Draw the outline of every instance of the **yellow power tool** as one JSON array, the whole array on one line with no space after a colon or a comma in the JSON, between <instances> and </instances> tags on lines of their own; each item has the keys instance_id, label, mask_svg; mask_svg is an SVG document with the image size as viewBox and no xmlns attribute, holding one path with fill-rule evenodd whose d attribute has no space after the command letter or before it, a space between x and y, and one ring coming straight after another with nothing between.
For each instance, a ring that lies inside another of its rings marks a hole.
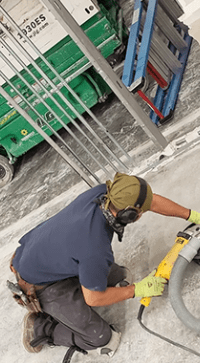
<instances>
[{"instance_id":1,"label":"yellow power tool","mask_svg":"<svg viewBox=\"0 0 200 363\"><path fill-rule=\"evenodd\" d=\"M196 239L200 239L200 238L196 236L191 229L191 227L189 231L188 228L184 231L178 233L176 238L175 243L171 249L164 258L159 265L156 272L155 276L162 277L168 280L170 279L171 273L175 263L180 253L180 251L182 256L187 257L185 261L188 261L188 263L192 260L198 251L199 241L197 245L195 241L195 248L192 249L191 241ZM140 324L147 332L156 336L175 346L193 354L200 357L200 353L191 349L157 333L151 330L145 326L142 322L142 315L145 307L149 306L150 302L151 302L151 298L144 298L140 300L141 303L137 318ZM188 243L187 249L189 247L189 251L187 250L187 256L184 251L181 251ZM196 229L195 231L200 231L200 224ZM200 265L199 261L198 264ZM193 246L194 247L194 243Z\"/></svg>"},{"instance_id":2,"label":"yellow power tool","mask_svg":"<svg viewBox=\"0 0 200 363\"><path fill-rule=\"evenodd\" d=\"M183 232L179 232L176 238L175 243L171 249L164 258L159 265L155 274L155 276L160 277L162 277L168 280L169 280L172 269L177 258L179 253L185 245L189 242L189 235ZM150 297L146 297L148 298L141 298L140 303L146 307L148 307L150 303L152 298Z\"/></svg>"}]
</instances>

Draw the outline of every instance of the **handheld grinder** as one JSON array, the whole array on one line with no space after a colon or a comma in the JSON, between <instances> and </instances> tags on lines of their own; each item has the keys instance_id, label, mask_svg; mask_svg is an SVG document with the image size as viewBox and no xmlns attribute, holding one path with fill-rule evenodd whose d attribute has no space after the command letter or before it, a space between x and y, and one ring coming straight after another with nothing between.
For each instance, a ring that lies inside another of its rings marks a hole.
<instances>
[{"instance_id":1,"label":"handheld grinder","mask_svg":"<svg viewBox=\"0 0 200 363\"><path fill-rule=\"evenodd\" d=\"M159 277L163 277L169 281L172 269L176 260L177 260L179 253L182 249L189 241L189 237L187 233L183 232L179 232L177 235L175 242L171 249L164 258L159 265L155 274L155 276ZM150 303L152 298L151 297L141 298L140 302L143 306L148 307Z\"/></svg>"},{"instance_id":2,"label":"handheld grinder","mask_svg":"<svg viewBox=\"0 0 200 363\"><path fill-rule=\"evenodd\" d=\"M171 249L164 258L159 265L155 274L155 276L162 277L171 282L173 276L176 269L177 264L182 257L188 263L197 258L197 262L200 266L200 225L193 224L183 231L178 233L174 244ZM175 346L193 354L200 357L200 353L193 350L172 340L157 333L147 328L142 322L142 315L145 307L148 307L151 301L151 298L142 298L140 301L141 305L138 314L137 318L141 326L148 332L158 337Z\"/></svg>"}]
</instances>

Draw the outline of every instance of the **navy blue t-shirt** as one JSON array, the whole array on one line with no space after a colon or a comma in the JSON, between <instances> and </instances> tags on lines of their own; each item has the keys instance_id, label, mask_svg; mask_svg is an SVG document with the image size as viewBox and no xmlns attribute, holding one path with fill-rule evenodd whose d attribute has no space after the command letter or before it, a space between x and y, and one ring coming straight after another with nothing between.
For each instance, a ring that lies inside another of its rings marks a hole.
<instances>
[{"instance_id":1,"label":"navy blue t-shirt","mask_svg":"<svg viewBox=\"0 0 200 363\"><path fill-rule=\"evenodd\" d=\"M30 283L37 284L50 283L70 277L74 276L78 276L81 284L89 290L104 291L107 286L107 277L111 266L114 261L111 245L113 234L113 230L107 223L98 204L94 200L102 195L106 193L106 184L101 184L81 194L71 203L56 215L41 224L23 236L19 242L21 246L17 248L15 257L13 261L13 265L20 274L23 279Z\"/></svg>"}]
</instances>

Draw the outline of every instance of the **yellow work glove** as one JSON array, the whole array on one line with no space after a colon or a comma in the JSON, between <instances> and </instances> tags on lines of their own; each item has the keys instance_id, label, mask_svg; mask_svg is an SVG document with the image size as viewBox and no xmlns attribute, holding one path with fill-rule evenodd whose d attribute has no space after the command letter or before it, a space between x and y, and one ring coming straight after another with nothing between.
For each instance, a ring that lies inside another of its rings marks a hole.
<instances>
[{"instance_id":1,"label":"yellow work glove","mask_svg":"<svg viewBox=\"0 0 200 363\"><path fill-rule=\"evenodd\" d=\"M154 270L154 271L141 281L138 283L134 283L135 287L135 297L147 297L158 296L162 295L164 288L164 284L167 283L167 280L161 277L155 277L156 270Z\"/></svg>"},{"instance_id":2,"label":"yellow work glove","mask_svg":"<svg viewBox=\"0 0 200 363\"><path fill-rule=\"evenodd\" d=\"M189 222L197 224L200 224L200 213L195 211L191 210L190 215L188 219Z\"/></svg>"}]
</instances>

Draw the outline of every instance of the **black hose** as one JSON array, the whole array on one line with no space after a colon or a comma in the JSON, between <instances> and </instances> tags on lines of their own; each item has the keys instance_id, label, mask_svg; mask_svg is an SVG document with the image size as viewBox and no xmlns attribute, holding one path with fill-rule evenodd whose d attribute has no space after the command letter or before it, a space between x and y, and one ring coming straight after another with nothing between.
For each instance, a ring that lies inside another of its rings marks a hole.
<instances>
[{"instance_id":1,"label":"black hose","mask_svg":"<svg viewBox=\"0 0 200 363\"><path fill-rule=\"evenodd\" d=\"M77 351L85 355L89 353L85 350L76 345L75 341L75 337L73 332L72 334L72 339L73 345L69 347L69 348L66 353L62 362L63 363L70 363L72 357L75 351Z\"/></svg>"},{"instance_id":2,"label":"black hose","mask_svg":"<svg viewBox=\"0 0 200 363\"><path fill-rule=\"evenodd\" d=\"M72 357L75 351L77 351L83 353L84 355L88 354L87 351L84 350L75 345L74 345L70 347L67 351L65 355L62 363L70 363Z\"/></svg>"},{"instance_id":3,"label":"black hose","mask_svg":"<svg viewBox=\"0 0 200 363\"><path fill-rule=\"evenodd\" d=\"M137 318L139 322L142 327L143 328L149 333L154 335L171 344L175 346L191 353L195 355L200 357L200 353L197 352L178 343L173 341L172 340L161 335L147 328L142 322L142 316L145 306L143 305L141 305L139 310Z\"/></svg>"}]
</instances>

